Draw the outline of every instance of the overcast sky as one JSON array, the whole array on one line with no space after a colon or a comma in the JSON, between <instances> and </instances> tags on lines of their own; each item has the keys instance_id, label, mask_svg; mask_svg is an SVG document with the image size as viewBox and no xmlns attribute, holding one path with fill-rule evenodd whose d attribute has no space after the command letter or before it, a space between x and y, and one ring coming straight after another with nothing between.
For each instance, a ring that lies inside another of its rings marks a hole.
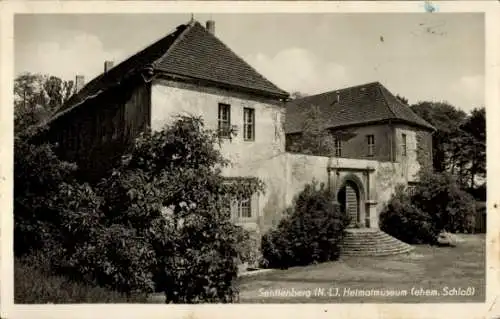
<instances>
[{"instance_id":1,"label":"overcast sky","mask_svg":"<svg viewBox=\"0 0 500 319\"><path fill-rule=\"evenodd\" d=\"M467 111L484 104L484 18L483 14L455 13L428 14L424 13L381 14L377 13L353 14L328 13L324 14L232 14L194 15L203 25L209 17L216 21L216 35L235 52L278 86L290 92L297 91L312 94L379 80L392 92L407 97L411 103L423 100L446 101ZM67 79L74 79L76 74L84 74L87 81L102 72L104 60L113 60L117 63L170 32L178 25L190 20L190 14L161 14L42 15L17 15L15 19L15 73L28 72L40 72L58 76Z\"/></svg>"}]
</instances>

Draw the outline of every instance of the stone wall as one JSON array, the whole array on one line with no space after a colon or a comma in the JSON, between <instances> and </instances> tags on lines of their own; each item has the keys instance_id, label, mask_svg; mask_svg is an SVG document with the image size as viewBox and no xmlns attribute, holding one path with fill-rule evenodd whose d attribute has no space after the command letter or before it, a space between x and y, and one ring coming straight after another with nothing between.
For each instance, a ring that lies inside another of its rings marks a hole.
<instances>
[{"instance_id":1,"label":"stone wall","mask_svg":"<svg viewBox=\"0 0 500 319\"><path fill-rule=\"evenodd\" d=\"M254 223L247 223L245 227L254 229L258 228L263 231L276 224L281 219L286 208L292 206L294 197L302 191L305 185L315 180L325 185L337 193L345 180L353 180L360 186L361 215L362 221L366 216L370 216L369 227L378 227L378 215L394 192L397 185L407 183L400 164L396 163L354 159L335 158L288 153L284 153L264 163L266 164L254 169L254 173L266 183L266 193L259 197L259 220ZM370 203L374 205L371 215L368 215L368 209L366 205ZM367 169L373 169L367 176ZM329 171L329 167L334 169Z\"/></svg>"},{"instance_id":2,"label":"stone wall","mask_svg":"<svg viewBox=\"0 0 500 319\"><path fill-rule=\"evenodd\" d=\"M417 160L421 167L432 167L433 163L432 140L433 142L432 133L425 130L417 130Z\"/></svg>"}]
</instances>

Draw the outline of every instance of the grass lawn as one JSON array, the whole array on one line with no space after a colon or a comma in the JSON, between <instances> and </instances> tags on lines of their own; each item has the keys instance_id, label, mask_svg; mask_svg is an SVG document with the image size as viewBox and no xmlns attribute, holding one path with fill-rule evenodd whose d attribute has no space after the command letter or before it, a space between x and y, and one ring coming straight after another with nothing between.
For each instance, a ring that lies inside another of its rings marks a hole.
<instances>
[{"instance_id":1,"label":"grass lawn","mask_svg":"<svg viewBox=\"0 0 500 319\"><path fill-rule=\"evenodd\" d=\"M378 303L392 302L396 303L465 302L485 302L485 235L458 235L463 241L458 243L456 247L445 247L417 246L411 254L385 257L343 257L338 261L284 270L279 270L239 279L240 303ZM466 296L453 295L454 289L461 289L473 295ZM380 296L384 292L393 296ZM362 297L361 293L370 294ZM359 289L356 297L355 289ZM347 293L349 288L352 295ZM425 296L425 289L429 295Z\"/></svg>"}]
</instances>

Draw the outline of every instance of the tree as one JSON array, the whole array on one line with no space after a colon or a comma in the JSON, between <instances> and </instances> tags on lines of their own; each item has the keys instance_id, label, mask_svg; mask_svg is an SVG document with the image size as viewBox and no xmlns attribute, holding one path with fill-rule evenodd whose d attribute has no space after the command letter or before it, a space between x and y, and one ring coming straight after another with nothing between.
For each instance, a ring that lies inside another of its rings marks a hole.
<instances>
[{"instance_id":1,"label":"tree","mask_svg":"<svg viewBox=\"0 0 500 319\"><path fill-rule=\"evenodd\" d=\"M291 93L290 98L294 100L296 99L300 99L308 96L308 95L304 93L299 91L294 91L296 92Z\"/></svg>"},{"instance_id":2,"label":"tree","mask_svg":"<svg viewBox=\"0 0 500 319\"><path fill-rule=\"evenodd\" d=\"M409 106L408 99L402 96L398 95L396 95L396 97L399 101L408 106Z\"/></svg>"},{"instance_id":3,"label":"tree","mask_svg":"<svg viewBox=\"0 0 500 319\"><path fill-rule=\"evenodd\" d=\"M287 148L292 152L297 152L306 154L328 156L335 154L335 138L324 126L324 120L318 106L312 106L303 112L304 122L301 134L288 143Z\"/></svg>"},{"instance_id":4,"label":"tree","mask_svg":"<svg viewBox=\"0 0 500 319\"><path fill-rule=\"evenodd\" d=\"M264 190L264 184L256 178L234 178L230 180L221 175L222 168L228 164L216 146L220 141L217 132L206 130L201 118L181 117L174 123L157 132L148 131L141 135L119 165L97 185L81 184L73 177L76 166L58 160L49 145L31 145L19 136L15 154L15 211L16 231L15 244L17 253L25 253L32 249L42 251L50 263L53 271L60 274L69 274L74 279L101 286L132 296L137 292L148 293L156 289L165 292L167 302L182 303L211 302L231 302L238 292L233 284L237 274L237 260L241 255L239 247L245 231L231 221L231 202Z\"/></svg>"},{"instance_id":5,"label":"tree","mask_svg":"<svg viewBox=\"0 0 500 319\"><path fill-rule=\"evenodd\" d=\"M486 174L486 126L485 107L473 109L465 122L460 128L463 133L467 138L467 143L463 145L462 152L466 156L470 163L469 168L469 172L470 188L474 190L477 176L484 178Z\"/></svg>"},{"instance_id":6,"label":"tree","mask_svg":"<svg viewBox=\"0 0 500 319\"><path fill-rule=\"evenodd\" d=\"M474 188L476 178L485 176L486 171L486 150L485 109L484 108L475 109L469 114L447 103L441 102L420 102L410 107L414 112L433 125L437 130L433 136L433 159L434 169L439 172L448 172L456 176L459 185L463 188Z\"/></svg>"},{"instance_id":7,"label":"tree","mask_svg":"<svg viewBox=\"0 0 500 319\"><path fill-rule=\"evenodd\" d=\"M467 115L462 111L447 103L441 102L420 102L410 107L414 112L432 125L437 129L433 136L433 165L435 170L440 172L450 170L454 173L458 165L457 150L460 133L458 129L465 120Z\"/></svg>"},{"instance_id":8,"label":"tree","mask_svg":"<svg viewBox=\"0 0 500 319\"><path fill-rule=\"evenodd\" d=\"M66 81L54 76L41 74L23 73L15 78L14 85L14 111L15 131L19 132L30 126L40 123L47 119L60 107L69 99L74 92L74 81Z\"/></svg>"}]
</instances>

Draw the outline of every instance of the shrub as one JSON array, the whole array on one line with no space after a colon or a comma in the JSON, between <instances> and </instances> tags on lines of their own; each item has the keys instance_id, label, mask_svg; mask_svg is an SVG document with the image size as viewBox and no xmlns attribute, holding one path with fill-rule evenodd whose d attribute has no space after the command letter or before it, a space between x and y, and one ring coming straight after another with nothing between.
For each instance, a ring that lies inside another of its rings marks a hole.
<instances>
[{"instance_id":1,"label":"shrub","mask_svg":"<svg viewBox=\"0 0 500 319\"><path fill-rule=\"evenodd\" d=\"M435 244L439 235L442 231L457 232L472 232L474 227L475 205L474 200L470 194L459 188L458 184L452 176L446 173L421 172L419 182L411 196L406 193L402 187L398 189L380 215L381 229L391 235L408 243L424 243Z\"/></svg>"},{"instance_id":2,"label":"shrub","mask_svg":"<svg viewBox=\"0 0 500 319\"><path fill-rule=\"evenodd\" d=\"M276 229L271 230L262 237L262 253L269 267L285 268L298 265L304 265L332 260L336 260L340 254L340 246L344 234L344 230L348 223L348 219L333 202L330 192L325 188L323 184L318 187L318 183L307 184L304 189L295 199L293 209L289 209L285 217L281 220Z\"/></svg>"},{"instance_id":3,"label":"shrub","mask_svg":"<svg viewBox=\"0 0 500 319\"><path fill-rule=\"evenodd\" d=\"M205 129L201 118L181 117L158 133L149 131L140 136L118 167L114 168L112 174L95 185L82 184L73 179L74 167L57 159L50 147L21 144L16 156L16 192L21 209L16 210L17 240L22 240L22 234L29 234L26 251L37 249L49 260L50 271L68 275L83 283L101 286L130 296L155 290L165 291L167 302L193 303L198 302L231 302L238 295L232 281L237 276L237 260L241 255L238 239L243 237L241 228L230 221L230 201L236 197L249 196L264 189L262 182L255 178L234 179L229 183L221 174L221 169L228 164L216 147L218 139L217 133ZM37 247L31 244L37 240L44 244Z\"/></svg>"},{"instance_id":4,"label":"shrub","mask_svg":"<svg viewBox=\"0 0 500 319\"><path fill-rule=\"evenodd\" d=\"M22 255L33 249L41 249L44 244L50 242L49 237L52 233L49 228L52 223L56 222L58 212L53 209L53 203L58 200L59 187L63 184L73 182L72 174L76 169L76 165L59 160L53 150L53 146L47 144L35 145L26 141L27 137L16 136L14 142L14 248L16 255Z\"/></svg>"},{"instance_id":5,"label":"shrub","mask_svg":"<svg viewBox=\"0 0 500 319\"><path fill-rule=\"evenodd\" d=\"M434 225L431 215L421 209L413 204L411 198L406 192L403 187L398 187L394 195L389 201L384 209L380 214L380 229L394 237L411 244L432 243L436 242L439 231Z\"/></svg>"},{"instance_id":6,"label":"shrub","mask_svg":"<svg viewBox=\"0 0 500 319\"><path fill-rule=\"evenodd\" d=\"M243 264L247 263L249 267L258 267L262 265L262 255L260 247L260 243L256 233L245 230L242 230L241 237L237 239L238 261Z\"/></svg>"},{"instance_id":7,"label":"shrub","mask_svg":"<svg viewBox=\"0 0 500 319\"><path fill-rule=\"evenodd\" d=\"M474 198L468 193L460 188L455 178L451 175L447 173L442 173L422 172L420 175L420 180L412 197L412 202L418 207L432 216L434 227L440 230L445 230L451 232L471 232L474 226L475 206Z\"/></svg>"}]
</instances>

